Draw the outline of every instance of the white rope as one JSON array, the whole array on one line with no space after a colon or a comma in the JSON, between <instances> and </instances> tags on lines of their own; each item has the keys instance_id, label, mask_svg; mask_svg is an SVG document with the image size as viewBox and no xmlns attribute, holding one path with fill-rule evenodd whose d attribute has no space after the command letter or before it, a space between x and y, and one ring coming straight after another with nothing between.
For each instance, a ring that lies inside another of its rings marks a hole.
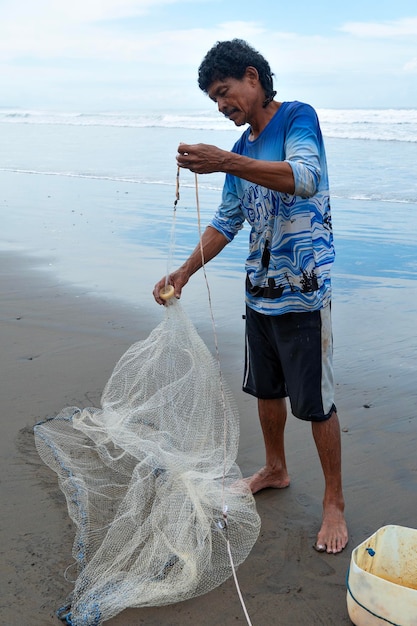
<instances>
[{"instance_id":1,"label":"white rope","mask_svg":"<svg viewBox=\"0 0 417 626\"><path fill-rule=\"evenodd\" d=\"M222 491L222 500L223 528L226 538L227 551L237 592L248 626L253 626L245 605L239 584L233 559L228 532L227 505L225 501L225 481L227 457L227 427L226 403L221 366L218 341L212 303L211 292L206 271L202 238L201 217L197 174L195 174L195 183L196 203L198 226L199 242L202 266L208 297L210 315L213 331L216 358L219 371L219 378L224 418L224 428L223 445L224 457ZM173 221L171 231L169 257L167 266L166 283L167 286L169 277L175 239L175 232L176 210L180 196L179 191L179 179L180 169L178 166L176 178L176 198L174 202L173 215Z\"/></svg>"},{"instance_id":2,"label":"white rope","mask_svg":"<svg viewBox=\"0 0 417 626\"><path fill-rule=\"evenodd\" d=\"M221 367L218 340L212 304L211 292L205 267L204 253L202 241L201 216L198 188L198 181L197 174L195 174L196 208L197 208L198 228L202 267L208 295L209 308L213 331L216 355L219 371L219 377L224 416L224 455L222 509L223 513L224 529L226 536L227 549L237 593L246 619L249 626L253 626L252 625L241 591L238 580L235 566L233 560L228 532L227 507L225 500L224 489L225 475L227 435L227 427L226 404Z\"/></svg>"},{"instance_id":3,"label":"white rope","mask_svg":"<svg viewBox=\"0 0 417 626\"><path fill-rule=\"evenodd\" d=\"M172 264L172 259L175 247L175 240L176 218L176 213L177 205L179 201L180 197L179 190L179 181L180 169L178 165L177 169L176 180L176 188L175 199L173 207L173 216L171 228L170 237L169 253L167 259L167 263L165 281L165 287L167 287L169 278L170 271Z\"/></svg>"},{"instance_id":4,"label":"white rope","mask_svg":"<svg viewBox=\"0 0 417 626\"><path fill-rule=\"evenodd\" d=\"M223 499L222 504L223 516L227 515L226 504L224 500L224 490L225 468L227 457L226 444L227 446L227 430L226 405L221 367L218 340L212 304L211 292L206 271L202 238L201 215L199 199L197 174L195 174L195 180L196 202L198 225L199 242L200 248L202 267L207 290L209 307L214 339L216 358L219 370L219 378L224 418L224 431L223 444L224 456L223 479Z\"/></svg>"}]
</instances>

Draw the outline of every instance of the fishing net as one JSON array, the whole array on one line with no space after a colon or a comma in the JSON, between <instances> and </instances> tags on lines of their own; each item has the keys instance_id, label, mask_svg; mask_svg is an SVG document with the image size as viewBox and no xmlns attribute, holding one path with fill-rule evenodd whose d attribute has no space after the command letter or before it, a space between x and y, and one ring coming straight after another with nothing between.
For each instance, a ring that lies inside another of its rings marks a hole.
<instances>
[{"instance_id":1,"label":"fishing net","mask_svg":"<svg viewBox=\"0 0 417 626\"><path fill-rule=\"evenodd\" d=\"M73 592L58 616L75 626L97 626L126 608L165 605L203 594L216 587L234 573L234 568L245 560L258 536L260 524L253 497L244 482L236 462L239 432L238 412L232 395L221 375L218 360L212 355L175 297L173 303L165 307L163 320L145 340L133 344L118 362L103 392L100 408L80 409L72 406L35 427L35 440L40 457L57 473L76 532L72 553L78 569Z\"/></svg>"}]
</instances>

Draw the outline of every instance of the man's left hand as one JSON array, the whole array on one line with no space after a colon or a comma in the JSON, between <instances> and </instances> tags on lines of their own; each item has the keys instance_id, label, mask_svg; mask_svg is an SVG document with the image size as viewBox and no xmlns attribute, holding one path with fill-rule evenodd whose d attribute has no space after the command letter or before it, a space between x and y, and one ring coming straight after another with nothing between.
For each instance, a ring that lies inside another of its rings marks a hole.
<instances>
[{"instance_id":1,"label":"man's left hand","mask_svg":"<svg viewBox=\"0 0 417 626\"><path fill-rule=\"evenodd\" d=\"M229 153L215 146L201 143L192 145L181 143L178 148L177 163L179 167L189 169L192 173L205 174L223 171L225 159Z\"/></svg>"}]
</instances>

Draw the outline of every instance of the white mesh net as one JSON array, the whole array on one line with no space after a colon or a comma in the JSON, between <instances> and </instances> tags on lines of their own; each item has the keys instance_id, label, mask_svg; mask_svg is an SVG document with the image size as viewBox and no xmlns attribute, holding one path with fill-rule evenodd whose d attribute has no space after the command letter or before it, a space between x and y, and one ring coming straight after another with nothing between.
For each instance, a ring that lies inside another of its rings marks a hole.
<instances>
[{"instance_id":1,"label":"white mesh net","mask_svg":"<svg viewBox=\"0 0 417 626\"><path fill-rule=\"evenodd\" d=\"M117 364L102 394L102 408L79 409L72 407L35 427L35 440L40 457L58 474L60 486L66 497L69 513L76 527L73 555L78 566L77 580L67 606L62 609L60 617L75 626L97 626L127 607L156 606L180 601L208 592L233 574L227 546L229 545L235 566L242 563L258 537L260 523L252 495L243 482L236 460L239 434L238 412L230 392L222 379L218 362L211 354L175 298L174 303L165 307L164 319L145 340L132 345Z\"/></svg>"}]
</instances>

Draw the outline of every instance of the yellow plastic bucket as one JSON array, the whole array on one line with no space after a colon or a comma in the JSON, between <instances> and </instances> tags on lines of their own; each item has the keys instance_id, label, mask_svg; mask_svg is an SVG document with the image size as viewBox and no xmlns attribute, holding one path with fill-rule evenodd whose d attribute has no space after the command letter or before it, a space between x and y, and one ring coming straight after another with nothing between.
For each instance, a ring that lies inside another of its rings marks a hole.
<instances>
[{"instance_id":1,"label":"yellow plastic bucket","mask_svg":"<svg viewBox=\"0 0 417 626\"><path fill-rule=\"evenodd\" d=\"M410 528L393 525L383 527L353 550L347 580L347 603L350 620L357 626L417 626L417 530Z\"/></svg>"}]
</instances>

